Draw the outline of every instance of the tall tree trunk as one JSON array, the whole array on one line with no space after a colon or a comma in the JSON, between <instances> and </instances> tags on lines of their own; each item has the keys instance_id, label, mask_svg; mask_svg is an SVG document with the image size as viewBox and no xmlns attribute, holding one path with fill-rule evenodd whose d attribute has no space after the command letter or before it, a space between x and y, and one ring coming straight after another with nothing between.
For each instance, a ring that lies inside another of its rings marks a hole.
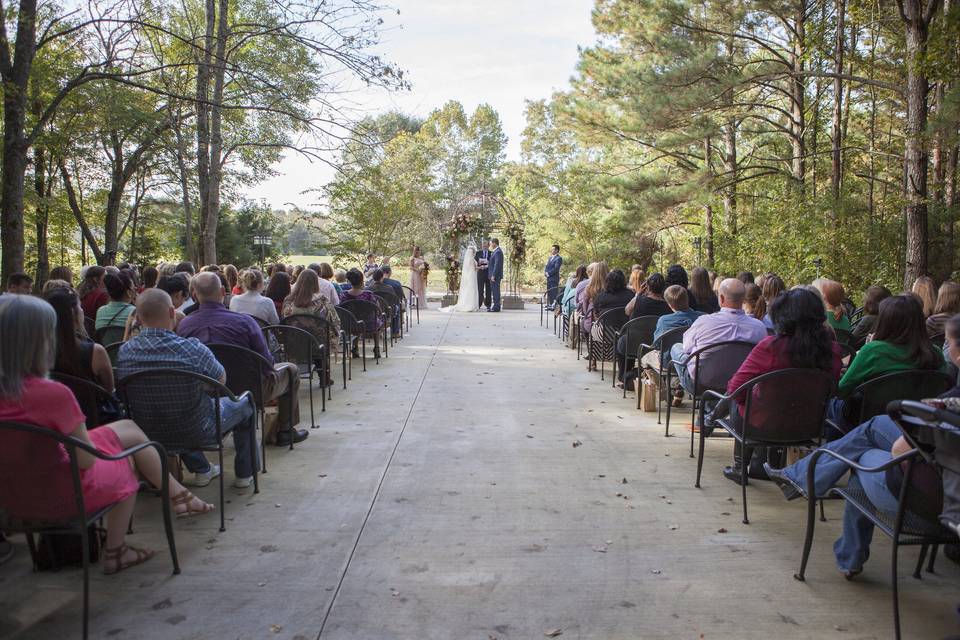
<instances>
[{"instance_id":1,"label":"tall tree trunk","mask_svg":"<svg viewBox=\"0 0 960 640\"><path fill-rule=\"evenodd\" d=\"M948 277L952 277L955 266L956 256L956 226L960 205L960 196L957 192L957 182L958 160L960 160L960 147L954 145L949 152L945 166L944 200L945 210L945 217L947 221L947 242L945 271Z\"/></svg>"},{"instance_id":2,"label":"tall tree trunk","mask_svg":"<svg viewBox=\"0 0 960 640\"><path fill-rule=\"evenodd\" d=\"M831 192L834 203L833 212L833 225L837 224L837 213L836 204L840 198L842 171L842 159L841 155L842 139L843 93L843 81L841 77L844 71L844 42L845 0L835 0L836 22L836 29L834 45L834 72L835 76L833 81L834 97L832 120L832 151Z\"/></svg>"},{"instance_id":3,"label":"tall tree trunk","mask_svg":"<svg viewBox=\"0 0 960 640\"><path fill-rule=\"evenodd\" d=\"M206 26L202 52L198 65L197 78L197 165L201 234L204 235L207 216L209 184L210 140L210 129L209 118L210 110L209 97L211 70L210 66L214 47L214 37L216 22L216 0L205 0Z\"/></svg>"},{"instance_id":4,"label":"tall tree trunk","mask_svg":"<svg viewBox=\"0 0 960 640\"><path fill-rule=\"evenodd\" d=\"M897 0L906 26L906 54L907 61L906 96L906 109L903 195L905 200L904 215L906 225L904 287L908 289L916 278L928 272L928 230L927 183L928 157L924 136L926 132L928 84L923 65L927 46L929 25L939 4L939 0L929 0L928 4L920 0Z\"/></svg>"},{"instance_id":5,"label":"tall tree trunk","mask_svg":"<svg viewBox=\"0 0 960 640\"><path fill-rule=\"evenodd\" d=\"M111 162L111 179L110 188L107 196L104 227L104 249L106 264L114 264L118 245L119 216L126 183L124 176L124 154L123 145L119 134L115 129L109 132L110 145L112 153Z\"/></svg>"},{"instance_id":6,"label":"tall tree trunk","mask_svg":"<svg viewBox=\"0 0 960 640\"><path fill-rule=\"evenodd\" d=\"M193 234L193 220L189 186L189 178L186 161L186 150L185 141L181 129L182 120L177 123L174 133L176 137L176 156L182 199L182 204L184 212L184 222L185 230L184 241L186 253L186 259L194 263L198 262L195 241Z\"/></svg>"},{"instance_id":7,"label":"tall tree trunk","mask_svg":"<svg viewBox=\"0 0 960 640\"><path fill-rule=\"evenodd\" d=\"M34 152L34 188L37 198L35 226L36 232L37 257L36 274L34 284L38 293L49 276L49 251L48 247L49 203L47 199L46 170L47 172L45 153L43 147L37 146Z\"/></svg>"},{"instance_id":8,"label":"tall tree trunk","mask_svg":"<svg viewBox=\"0 0 960 640\"><path fill-rule=\"evenodd\" d=\"M806 15L804 3L800 3L795 18L793 43L790 59L791 68L795 73L790 81L791 109L791 118L790 123L792 150L791 172L793 179L802 191L806 176L805 117L805 102L806 88L803 73L804 69L805 47L805 27Z\"/></svg>"},{"instance_id":9,"label":"tall tree trunk","mask_svg":"<svg viewBox=\"0 0 960 640\"><path fill-rule=\"evenodd\" d=\"M220 209L220 196L222 177L222 106L226 65L226 43L229 32L228 18L229 0L219 0L216 40L216 52L214 58L214 84L210 110L210 133L208 189L203 234L203 255L205 264L217 264L216 236Z\"/></svg>"},{"instance_id":10,"label":"tall tree trunk","mask_svg":"<svg viewBox=\"0 0 960 640\"><path fill-rule=\"evenodd\" d=\"M69 206L81 230L82 238L91 249L98 264L104 264L105 258L94 236L87 223L75 191L73 185L71 177L62 158L57 161ZM86 263L86 255L82 245L83 262Z\"/></svg>"}]
</instances>

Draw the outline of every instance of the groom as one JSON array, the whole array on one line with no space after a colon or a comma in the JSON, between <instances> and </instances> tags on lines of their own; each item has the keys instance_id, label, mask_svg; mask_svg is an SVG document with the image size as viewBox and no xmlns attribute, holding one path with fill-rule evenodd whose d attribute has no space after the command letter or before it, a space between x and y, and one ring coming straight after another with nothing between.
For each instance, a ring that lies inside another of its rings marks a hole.
<instances>
[{"instance_id":1,"label":"groom","mask_svg":"<svg viewBox=\"0 0 960 640\"><path fill-rule=\"evenodd\" d=\"M488 271L490 285L493 301L493 306L487 311L494 312L501 312L501 299L500 284L503 277L503 269L504 255L499 245L499 240L493 237L490 241L492 247L492 251L489 256Z\"/></svg>"}]
</instances>

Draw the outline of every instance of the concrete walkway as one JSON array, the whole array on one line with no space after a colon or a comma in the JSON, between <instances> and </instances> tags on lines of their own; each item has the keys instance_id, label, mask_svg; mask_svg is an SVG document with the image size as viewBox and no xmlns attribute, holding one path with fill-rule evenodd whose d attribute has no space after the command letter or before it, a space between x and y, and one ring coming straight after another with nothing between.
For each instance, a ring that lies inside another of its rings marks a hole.
<instances>
[{"instance_id":1,"label":"concrete walkway","mask_svg":"<svg viewBox=\"0 0 960 640\"><path fill-rule=\"evenodd\" d=\"M634 398L624 399L538 323L538 311L453 315L430 311L380 366L369 363L365 375L356 367L348 391L334 387L334 397L308 440L293 451L272 447L260 495L231 489L226 533L218 533L215 516L175 523L183 573L173 578L165 555L115 577L94 576L92 635L99 638L480 639L542 638L559 630L564 638L891 638L889 544L878 538L864 575L850 583L833 568L831 545L839 530L839 504L827 505L828 523L819 523L806 584L795 581L806 513L802 501L786 503L772 484L756 482L749 490L752 525L741 525L739 489L719 474L731 455L729 442L709 442L702 489L693 489L695 462L688 457L687 431L667 440L654 415L636 412ZM15 559L0 569L0 638L74 638L80 622L79 573L31 574L22 544ZM910 578L915 551L902 551L901 594L905 638L937 638L957 633L958 568L941 557L935 575ZM141 498L133 542L163 549L157 501ZM199 493L212 501L217 492L212 485Z\"/></svg>"}]
</instances>

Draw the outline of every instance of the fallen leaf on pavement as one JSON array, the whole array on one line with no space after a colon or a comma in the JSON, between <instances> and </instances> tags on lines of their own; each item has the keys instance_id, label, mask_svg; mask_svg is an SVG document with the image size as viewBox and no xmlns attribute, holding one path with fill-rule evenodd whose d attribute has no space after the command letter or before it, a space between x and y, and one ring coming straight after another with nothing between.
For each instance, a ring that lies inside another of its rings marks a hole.
<instances>
[{"instance_id":1,"label":"fallen leaf on pavement","mask_svg":"<svg viewBox=\"0 0 960 640\"><path fill-rule=\"evenodd\" d=\"M725 528L719 528L717 532L721 534L727 533L727 529Z\"/></svg>"},{"instance_id":2,"label":"fallen leaf on pavement","mask_svg":"<svg viewBox=\"0 0 960 640\"><path fill-rule=\"evenodd\" d=\"M562 629L553 629L544 632L544 636L549 637L551 638L560 636L563 632Z\"/></svg>"}]
</instances>

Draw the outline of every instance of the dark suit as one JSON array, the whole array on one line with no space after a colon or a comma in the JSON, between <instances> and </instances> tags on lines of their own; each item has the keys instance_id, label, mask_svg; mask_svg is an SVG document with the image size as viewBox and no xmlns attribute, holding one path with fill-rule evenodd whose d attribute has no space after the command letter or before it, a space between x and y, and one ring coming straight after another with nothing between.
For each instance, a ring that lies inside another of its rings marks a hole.
<instances>
[{"instance_id":1,"label":"dark suit","mask_svg":"<svg viewBox=\"0 0 960 640\"><path fill-rule=\"evenodd\" d=\"M500 247L497 247L490 255L488 270L488 275L491 288L493 306L491 307L491 311L499 312L501 309L501 299L500 284L503 277L504 255Z\"/></svg>"},{"instance_id":2,"label":"dark suit","mask_svg":"<svg viewBox=\"0 0 960 640\"><path fill-rule=\"evenodd\" d=\"M489 309L491 305L491 284L489 280L489 272L487 267L480 267L480 260L489 260L492 252L488 249L482 249L477 251L475 258L478 264L477 274L478 284L479 306L484 306Z\"/></svg>"}]
</instances>

